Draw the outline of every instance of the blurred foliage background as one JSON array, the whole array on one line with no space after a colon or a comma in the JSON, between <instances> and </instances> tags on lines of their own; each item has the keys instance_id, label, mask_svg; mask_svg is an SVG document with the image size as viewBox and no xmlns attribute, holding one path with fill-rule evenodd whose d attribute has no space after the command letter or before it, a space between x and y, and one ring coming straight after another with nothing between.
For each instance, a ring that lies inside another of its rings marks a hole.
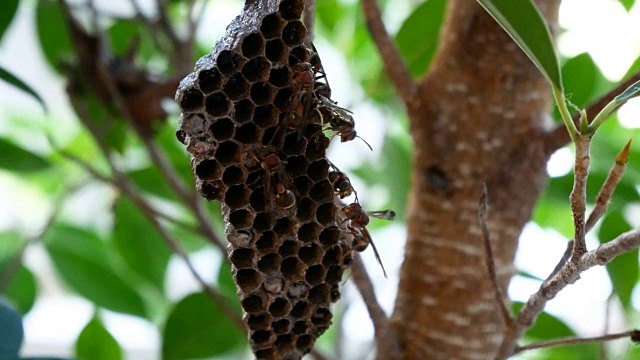
<instances>
[{"instance_id":1,"label":"blurred foliage background","mask_svg":"<svg viewBox=\"0 0 640 360\"><path fill-rule=\"evenodd\" d=\"M199 220L204 216L215 236L224 239L219 205L197 198L186 151L176 140L177 108L172 102L173 89L164 103L168 121L146 124L143 131L97 97L82 92L84 74L73 45L77 35L69 31L62 2L46 0L4 0L0 2L0 77L3 83L0 134L0 332L0 358L16 356L53 356L88 359L139 359L250 358L244 333L236 327L226 312L209 299L186 269L181 254L186 254L202 277L226 299L237 315L241 313L228 263ZM403 224L411 165L411 146L403 110L396 101L364 24L358 1L322 0L317 3L316 42L339 103L354 110L359 131L377 150L371 155L363 144L349 144L346 166L365 202L374 207L396 209L400 219L390 230L381 223L372 224L379 249L399 249L403 243ZM241 2L172 0L140 3L139 14L128 0L69 1L69 8L89 34L98 34L112 59L127 60L150 76L145 80L173 82L192 69L176 66L175 40L158 19L163 15L179 38L187 37L192 6L204 17L188 50L189 67L207 52L242 6ZM581 334L595 335L607 331L601 324L622 329L634 327L640 300L637 295L638 251L619 257L606 268L611 287L598 311L611 315L593 322L595 328L579 329L560 314L545 313L527 334L527 342ZM389 28L414 77L425 74L435 51L447 1L381 1ZM347 278L333 327L317 343L321 351L337 359L364 359L371 348L372 330L363 330L368 318ZM553 230L556 237L570 238L572 229L568 197L572 184L570 149L562 149L555 160L555 170L531 220L541 228ZM591 247L640 224L640 147L634 143L626 173L613 198L610 213L593 234ZM588 52L564 58L562 70L568 96L581 109L616 84L605 77ZM35 335L37 328L58 328L52 319L78 318L72 311L61 317L32 314L40 303L39 314L48 312L46 299L62 295L77 298L91 311L80 331L57 347L45 347ZM634 125L621 126L617 118L607 121L593 145L593 165L589 182L589 199L593 200L619 150L636 132L638 113ZM603 350L597 345L583 345L525 353L523 359L597 359ZM561 251L535 271L520 268L518 277L537 284L559 258ZM40 59L15 60L29 68L10 67L2 61L25 51L12 48L30 40L35 40L31 55ZM618 342L605 346L612 358L640 358L639 350ZM400 251L380 252L394 273L401 261ZM139 319L135 327L113 326L114 313ZM628 12L640 12L631 0L607 1ZM140 322L153 339L146 344L135 344ZM42 83L22 79L24 72L43 73ZM385 308L392 309L394 290L383 293ZM627 75L640 71L640 57L628 68ZM397 275L393 273L383 289L395 288ZM72 97L81 98L85 113L80 115ZM377 282L383 282L377 268L370 269ZM141 199L153 209L141 209ZM584 317L594 316L585 308Z\"/></svg>"}]
</instances>

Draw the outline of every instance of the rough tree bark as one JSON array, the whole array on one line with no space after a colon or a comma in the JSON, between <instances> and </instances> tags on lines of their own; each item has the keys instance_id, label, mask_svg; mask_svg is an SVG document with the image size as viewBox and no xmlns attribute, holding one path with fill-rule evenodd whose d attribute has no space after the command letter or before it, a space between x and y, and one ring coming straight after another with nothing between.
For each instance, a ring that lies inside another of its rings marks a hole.
<instances>
[{"instance_id":1,"label":"rough tree bark","mask_svg":"<svg viewBox=\"0 0 640 360\"><path fill-rule=\"evenodd\" d=\"M441 35L440 47L428 75L419 81L413 97L406 100L415 152L408 216L408 240L395 309L391 318L392 331L398 342L402 359L490 359L495 357L502 338L503 328L484 260L483 242L478 220L478 203L483 183L487 183L489 198L489 223L498 279L504 290L514 272L513 262L519 236L545 184L546 177L545 166L548 156L544 151L543 140L548 129L551 104L550 87L538 70L512 40L474 0L451 0L448 5L448 13ZM558 0L537 2L550 24L557 23ZM388 348L380 347L377 359L399 358Z\"/></svg>"}]
</instances>

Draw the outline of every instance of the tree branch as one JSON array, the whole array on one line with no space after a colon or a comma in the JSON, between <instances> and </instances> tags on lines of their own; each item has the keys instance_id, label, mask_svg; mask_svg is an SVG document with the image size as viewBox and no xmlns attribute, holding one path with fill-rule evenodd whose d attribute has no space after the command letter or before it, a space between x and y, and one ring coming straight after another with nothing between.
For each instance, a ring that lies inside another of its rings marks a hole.
<instances>
[{"instance_id":1,"label":"tree branch","mask_svg":"<svg viewBox=\"0 0 640 360\"><path fill-rule=\"evenodd\" d=\"M620 152L617 156L615 162L608 175L596 199L595 207L587 219L585 227L586 232L590 231L600 218L603 216L607 209L614 191L623 176L629 155L630 147L632 140L630 140L627 144Z\"/></svg>"},{"instance_id":2,"label":"tree branch","mask_svg":"<svg viewBox=\"0 0 640 360\"><path fill-rule=\"evenodd\" d=\"M376 0L362 0L362 7L366 22L368 28L373 40L377 47L383 62L384 68L388 78L403 101L406 105L412 102L416 89L416 85L411 76L404 62L390 36L387 32L382 19L381 12Z\"/></svg>"},{"instance_id":3,"label":"tree branch","mask_svg":"<svg viewBox=\"0 0 640 360\"><path fill-rule=\"evenodd\" d=\"M354 253L354 258L351 267L351 272L353 281L362 297L373 324L374 328L376 345L379 353L388 354L388 360L401 359L401 351L394 332L389 323L389 319L377 300L372 282L367 273L359 253Z\"/></svg>"},{"instance_id":4,"label":"tree branch","mask_svg":"<svg viewBox=\"0 0 640 360\"><path fill-rule=\"evenodd\" d=\"M207 284L194 268L185 252L184 252L176 238L162 225L154 215L154 209L127 178L125 174L118 168L111 157L107 146L102 137L94 137L113 174L114 180L126 196L140 209L142 214L159 233L169 248L181 258L183 259L194 277L208 296L228 317L233 322L243 331L247 330L241 318L222 295L217 292L217 290ZM88 111L78 100L71 99L78 116L85 117L83 122L89 126L93 123ZM100 175L96 171L93 175ZM95 134L94 128L91 134ZM92 169L89 165L88 169Z\"/></svg>"},{"instance_id":5,"label":"tree branch","mask_svg":"<svg viewBox=\"0 0 640 360\"><path fill-rule=\"evenodd\" d=\"M585 238L586 234L585 227L586 199L586 186L590 164L590 158L589 153L591 142L591 135L579 135L575 142L576 150L574 169L574 182L573 189L570 195L570 200L574 223L574 244L571 257L571 261L576 262L587 251L586 247Z\"/></svg>"},{"instance_id":6,"label":"tree branch","mask_svg":"<svg viewBox=\"0 0 640 360\"><path fill-rule=\"evenodd\" d=\"M540 342L522 346L518 346L515 351L514 354L524 351L529 350L561 346L582 344L596 342L602 342L620 339L627 337L632 340L640 335L640 330L632 330L620 333L604 335L595 337L581 338L574 337Z\"/></svg>"},{"instance_id":7,"label":"tree branch","mask_svg":"<svg viewBox=\"0 0 640 360\"><path fill-rule=\"evenodd\" d=\"M634 83L640 80L640 72L638 72L617 86L610 90L604 95L594 102L586 107L586 111L589 119L592 119L615 97L621 93ZM545 134L543 142L544 142L545 153L549 156L555 151L569 143L570 140L569 135L564 125L560 125ZM580 117L580 113L579 112L573 115L574 122L578 121Z\"/></svg>"},{"instance_id":8,"label":"tree branch","mask_svg":"<svg viewBox=\"0 0 640 360\"><path fill-rule=\"evenodd\" d=\"M513 320L504 302L505 296L499 284L496 273L494 257L490 239L490 234L488 228L488 193L486 183L484 183L479 203L478 216L483 236L483 240L485 253L485 262L493 290L496 303L505 331L512 326Z\"/></svg>"},{"instance_id":9,"label":"tree branch","mask_svg":"<svg viewBox=\"0 0 640 360\"><path fill-rule=\"evenodd\" d=\"M570 261L565 264L560 270L542 283L538 291L531 296L522 308L515 319L513 330L504 339L500 352L503 358L512 355L516 348L515 343L523 334L525 330L533 325L537 317L543 310L547 302L552 299L563 289L568 285L572 284L580 278L580 274L596 265L603 266L612 261L615 257L640 247L640 229L635 229L624 233L613 240L601 245L596 249L588 252L581 256L576 262Z\"/></svg>"},{"instance_id":10,"label":"tree branch","mask_svg":"<svg viewBox=\"0 0 640 360\"><path fill-rule=\"evenodd\" d=\"M352 277L354 283L358 289L364 301L374 326L376 338L378 338L387 332L389 325L388 317L378 302L375 294L374 287L366 271L359 253L354 253L353 262L351 267Z\"/></svg>"},{"instance_id":11,"label":"tree branch","mask_svg":"<svg viewBox=\"0 0 640 360\"><path fill-rule=\"evenodd\" d=\"M224 249L224 245L215 232L208 219L209 215L206 214L201 200L197 196L195 191L188 191L183 182L169 162L166 157L158 147L150 136L146 135L144 131L133 118L124 103L123 99L116 87L112 75L106 68L104 64L99 64L98 69L104 78L110 92L124 117L136 132L138 136L142 141L152 161L166 180L173 190L193 212L207 238L217 246Z\"/></svg>"}]
</instances>

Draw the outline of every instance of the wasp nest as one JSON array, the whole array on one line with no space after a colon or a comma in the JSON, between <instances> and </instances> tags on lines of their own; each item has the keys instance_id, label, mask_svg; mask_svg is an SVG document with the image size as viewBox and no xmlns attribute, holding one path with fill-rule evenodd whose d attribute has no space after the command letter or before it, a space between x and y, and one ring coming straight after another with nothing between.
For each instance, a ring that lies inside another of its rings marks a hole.
<instances>
[{"instance_id":1,"label":"wasp nest","mask_svg":"<svg viewBox=\"0 0 640 360\"><path fill-rule=\"evenodd\" d=\"M332 319L330 305L340 297L339 282L351 261L352 239L359 241L368 234L364 228L359 233L346 214L334 201L336 196L344 197L353 193L348 178L330 163L325 153L330 141L324 131L328 129L345 141L354 139L353 122L346 112L330 100L330 89L322 79L324 73L315 50L306 46L306 28L300 20L304 2L300 0L247 2L242 14L231 23L224 38L216 44L211 53L198 61L194 72L183 80L176 95L182 113L177 136L191 154L191 162L199 193L207 199L221 201L229 244L228 253L249 333L250 345L258 359L298 359L311 350L317 338L330 326Z\"/></svg>"}]
</instances>

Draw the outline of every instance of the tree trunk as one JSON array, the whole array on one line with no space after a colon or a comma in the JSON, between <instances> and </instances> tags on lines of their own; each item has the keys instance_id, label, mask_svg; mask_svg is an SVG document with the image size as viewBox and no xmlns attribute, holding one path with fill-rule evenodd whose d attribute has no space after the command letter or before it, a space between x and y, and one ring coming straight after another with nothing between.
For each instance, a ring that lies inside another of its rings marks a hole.
<instances>
[{"instance_id":1,"label":"tree trunk","mask_svg":"<svg viewBox=\"0 0 640 360\"><path fill-rule=\"evenodd\" d=\"M547 130L551 105L550 87L538 70L515 43L475 1L451 0L442 33L439 50L426 77L420 81L417 94L408 107L415 153L408 217L408 239L395 309L391 318L393 331L399 343L402 359L493 359L502 339L503 328L485 264L485 254L478 218L478 203L483 183L487 185L489 197L489 227L498 279L505 293L514 270L513 263L518 238L545 184L547 157L544 152L542 137ZM558 1L540 1L539 6L551 25L557 22ZM378 359L390 359L393 355L381 347Z\"/></svg>"}]
</instances>

